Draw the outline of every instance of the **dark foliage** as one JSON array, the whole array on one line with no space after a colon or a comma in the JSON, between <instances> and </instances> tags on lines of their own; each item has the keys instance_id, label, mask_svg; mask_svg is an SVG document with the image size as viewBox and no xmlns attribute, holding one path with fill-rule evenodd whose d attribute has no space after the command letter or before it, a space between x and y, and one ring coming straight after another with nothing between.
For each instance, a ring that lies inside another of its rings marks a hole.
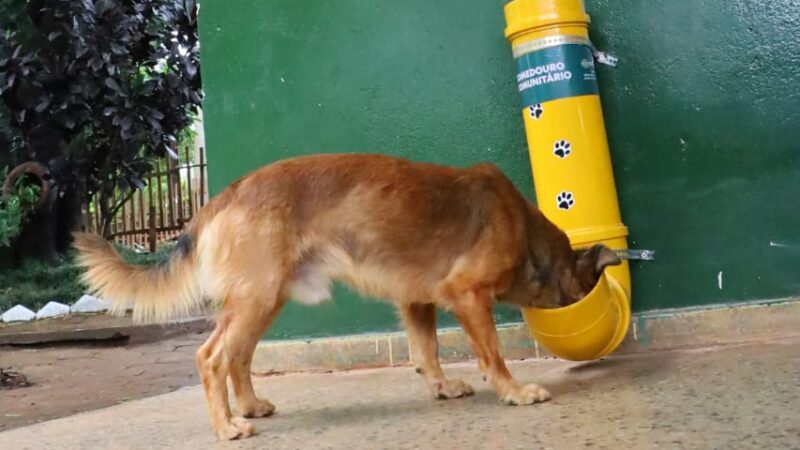
<instances>
[{"instance_id":1,"label":"dark foliage","mask_svg":"<svg viewBox=\"0 0 800 450\"><path fill-rule=\"evenodd\" d=\"M54 193L49 210L59 218L56 242L68 241L69 231L76 226L81 204L94 195L99 196L106 213L112 213L114 196L143 186L142 176L150 171L152 159L173 153L177 134L191 124L201 101L198 40L196 20L197 9L194 0L33 0L23 3L18 0L0 0L0 6L22 5L25 14L17 13L15 23L6 23L0 43L0 162L11 165L32 159L47 166ZM0 12L8 18L12 12Z\"/></svg>"}]
</instances>

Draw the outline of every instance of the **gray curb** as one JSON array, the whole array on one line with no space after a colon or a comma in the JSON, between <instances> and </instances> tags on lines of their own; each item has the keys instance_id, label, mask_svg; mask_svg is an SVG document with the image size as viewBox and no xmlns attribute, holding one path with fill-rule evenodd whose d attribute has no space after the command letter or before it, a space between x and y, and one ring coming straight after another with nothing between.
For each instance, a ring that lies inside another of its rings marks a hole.
<instances>
[{"instance_id":1,"label":"gray curb","mask_svg":"<svg viewBox=\"0 0 800 450\"><path fill-rule=\"evenodd\" d=\"M682 348L694 348L800 336L800 299L774 300L694 308L654 311L635 314L625 340L616 353L623 354ZM367 367L410 365L408 342L403 332L387 333L304 340L274 341L263 341L258 344L253 360L252 369L255 373L344 370ZM498 331L504 356L508 359L542 358L551 356L530 338L525 323L498 326ZM466 335L458 328L439 329L440 359L446 362L464 361L473 357Z\"/></svg>"}]
</instances>

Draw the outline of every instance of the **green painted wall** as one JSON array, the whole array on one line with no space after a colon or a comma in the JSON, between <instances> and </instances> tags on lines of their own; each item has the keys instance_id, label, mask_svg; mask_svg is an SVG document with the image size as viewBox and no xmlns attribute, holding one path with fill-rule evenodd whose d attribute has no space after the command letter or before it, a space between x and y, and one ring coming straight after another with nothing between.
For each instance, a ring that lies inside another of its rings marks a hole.
<instances>
[{"instance_id":1,"label":"green painted wall","mask_svg":"<svg viewBox=\"0 0 800 450\"><path fill-rule=\"evenodd\" d=\"M600 68L599 78L624 220L631 230L631 247L657 250L657 262L633 264L634 308L640 310L800 295L800 20L800 3L793 0L739 0L724 2L660 0L587 0L595 44L614 51L623 60L617 69ZM529 198L533 195L509 47L503 37L502 1L473 0L335 1L250 0L233 2L203 1L201 12L201 40L206 101L204 109L212 194L220 191L230 181L262 164L293 155L323 152L359 151L389 153L410 158L459 165L489 160L497 163ZM392 329L397 325L392 308L381 303L361 300L341 289L336 302L313 308L291 304L274 325L271 337L315 336ZM499 308L498 321L520 320L517 312Z\"/></svg>"}]
</instances>

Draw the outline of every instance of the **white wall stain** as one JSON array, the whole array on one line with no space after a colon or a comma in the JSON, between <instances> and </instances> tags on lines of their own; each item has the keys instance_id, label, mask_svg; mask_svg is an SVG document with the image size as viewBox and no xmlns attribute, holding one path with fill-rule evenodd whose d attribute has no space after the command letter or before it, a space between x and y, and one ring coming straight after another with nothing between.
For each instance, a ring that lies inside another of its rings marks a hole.
<instances>
[{"instance_id":1,"label":"white wall stain","mask_svg":"<svg viewBox=\"0 0 800 450\"><path fill-rule=\"evenodd\" d=\"M388 344L389 356L389 363L390 367L394 367L393 349L392 345L392 341L391 337L388 337L387 340Z\"/></svg>"}]
</instances>

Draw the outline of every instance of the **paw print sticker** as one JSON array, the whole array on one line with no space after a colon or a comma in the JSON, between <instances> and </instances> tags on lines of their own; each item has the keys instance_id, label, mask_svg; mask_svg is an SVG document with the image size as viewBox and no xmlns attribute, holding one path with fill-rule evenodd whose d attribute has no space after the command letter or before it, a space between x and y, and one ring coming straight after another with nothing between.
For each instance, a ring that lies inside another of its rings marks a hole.
<instances>
[{"instance_id":1,"label":"paw print sticker","mask_svg":"<svg viewBox=\"0 0 800 450\"><path fill-rule=\"evenodd\" d=\"M532 119L538 120L541 117L543 113L543 109L541 104L540 103L536 103L536 104L529 106L529 113Z\"/></svg>"},{"instance_id":2,"label":"paw print sticker","mask_svg":"<svg viewBox=\"0 0 800 450\"><path fill-rule=\"evenodd\" d=\"M563 139L554 143L554 148L553 153L560 158L565 158L571 154L571 144L567 141Z\"/></svg>"},{"instance_id":3,"label":"paw print sticker","mask_svg":"<svg viewBox=\"0 0 800 450\"><path fill-rule=\"evenodd\" d=\"M557 204L558 208L564 210L568 210L572 208L575 202L573 194L565 191L558 194L557 199Z\"/></svg>"}]
</instances>

